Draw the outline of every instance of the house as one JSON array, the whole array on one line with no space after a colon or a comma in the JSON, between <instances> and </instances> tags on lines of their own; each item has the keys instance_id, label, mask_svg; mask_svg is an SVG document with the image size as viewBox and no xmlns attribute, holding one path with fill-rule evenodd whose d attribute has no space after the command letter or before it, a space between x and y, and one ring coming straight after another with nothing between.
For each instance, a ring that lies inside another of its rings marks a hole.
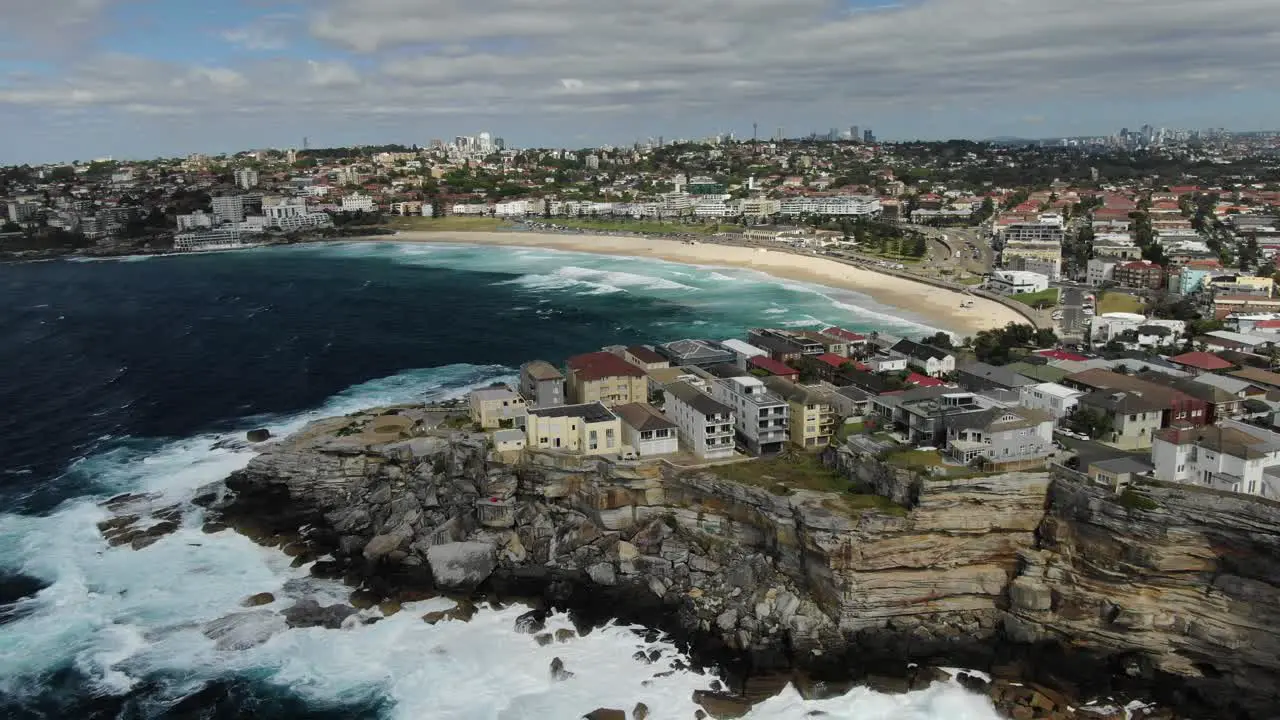
<instances>
[{"instance_id":1,"label":"house","mask_svg":"<svg viewBox=\"0 0 1280 720\"><path fill-rule=\"evenodd\" d=\"M861 349L865 347L868 336L833 326L824 329L819 333L825 336L843 341L847 346L850 353Z\"/></svg>"},{"instance_id":2,"label":"house","mask_svg":"<svg viewBox=\"0 0 1280 720\"><path fill-rule=\"evenodd\" d=\"M666 368L672 366L667 358L648 347L636 345L624 348L622 358L644 370L650 370Z\"/></svg>"},{"instance_id":3,"label":"house","mask_svg":"<svg viewBox=\"0 0 1280 720\"><path fill-rule=\"evenodd\" d=\"M768 354L768 358L779 363L798 363L802 355L801 351L791 343L771 336L760 335L752 338L749 345L765 350Z\"/></svg>"},{"instance_id":4,"label":"house","mask_svg":"<svg viewBox=\"0 0 1280 720\"><path fill-rule=\"evenodd\" d=\"M1084 395L1083 391L1055 383L1048 382L1023 386L1019 388L1019 403L1022 407L1039 411L1046 413L1057 422L1068 416L1074 411L1080 397Z\"/></svg>"},{"instance_id":5,"label":"house","mask_svg":"<svg viewBox=\"0 0 1280 720\"><path fill-rule=\"evenodd\" d=\"M1108 486L1117 492L1132 482L1135 477L1144 476L1151 473L1153 469L1152 465L1148 462L1138 458L1128 456L1116 458L1101 459L1091 463L1087 466L1086 473L1096 483Z\"/></svg>"},{"instance_id":6,"label":"house","mask_svg":"<svg viewBox=\"0 0 1280 720\"><path fill-rule=\"evenodd\" d=\"M796 447L809 448L823 447L829 444L836 431L836 412L827 395L816 389L796 384L778 377L763 378L766 388L789 404L789 440Z\"/></svg>"},{"instance_id":7,"label":"house","mask_svg":"<svg viewBox=\"0 0 1280 720\"><path fill-rule=\"evenodd\" d=\"M493 429L502 427L511 428L516 427L527 414L528 410L525 399L505 385L472 391L469 398L470 418L484 429Z\"/></svg>"},{"instance_id":8,"label":"house","mask_svg":"<svg viewBox=\"0 0 1280 720\"><path fill-rule=\"evenodd\" d=\"M798 381L800 373L800 371L770 357L753 357L748 360L748 371L760 370L767 374L785 378L792 381Z\"/></svg>"},{"instance_id":9,"label":"house","mask_svg":"<svg viewBox=\"0 0 1280 720\"><path fill-rule=\"evenodd\" d=\"M789 406L787 402L770 392L759 378L747 376L720 380L711 387L712 394L717 400L733 409L738 439L753 456L775 454L782 451L788 438L789 420Z\"/></svg>"},{"instance_id":10,"label":"house","mask_svg":"<svg viewBox=\"0 0 1280 720\"><path fill-rule=\"evenodd\" d=\"M519 392L525 399L528 406L532 408L551 407L565 404L565 384L564 375L550 363L540 360L535 360L522 365L520 371Z\"/></svg>"},{"instance_id":11,"label":"house","mask_svg":"<svg viewBox=\"0 0 1280 720\"><path fill-rule=\"evenodd\" d=\"M900 372L906 370L910 359L905 355L891 350L886 353L874 355L865 359L862 364L867 370L877 373Z\"/></svg>"},{"instance_id":12,"label":"house","mask_svg":"<svg viewBox=\"0 0 1280 720\"><path fill-rule=\"evenodd\" d=\"M721 346L734 353L736 364L742 369L747 370L749 360L757 357L768 357L770 353L766 350L737 339L731 339L720 342Z\"/></svg>"},{"instance_id":13,"label":"house","mask_svg":"<svg viewBox=\"0 0 1280 720\"><path fill-rule=\"evenodd\" d=\"M613 410L621 421L624 444L633 448L639 457L647 457L677 453L679 449L678 426L664 415L658 409L647 403L631 403L618 406Z\"/></svg>"},{"instance_id":14,"label":"house","mask_svg":"<svg viewBox=\"0 0 1280 720\"><path fill-rule=\"evenodd\" d=\"M1214 318L1222 320L1235 313L1272 313L1280 311L1280 298L1270 298L1251 295L1231 295L1219 294L1213 297L1213 306Z\"/></svg>"},{"instance_id":15,"label":"house","mask_svg":"<svg viewBox=\"0 0 1280 720\"><path fill-rule=\"evenodd\" d=\"M1036 383L1030 379L1006 367L996 366L980 362L973 362L960 367L956 371L956 381L965 389L975 392L994 389L1016 389Z\"/></svg>"},{"instance_id":16,"label":"house","mask_svg":"<svg viewBox=\"0 0 1280 720\"><path fill-rule=\"evenodd\" d=\"M1242 493L1275 499L1280 498L1280 434L1236 421L1228 420L1217 425L1201 427L1179 426L1159 431L1153 445L1152 456L1156 478L1168 482L1181 482L1218 490Z\"/></svg>"},{"instance_id":17,"label":"house","mask_svg":"<svg viewBox=\"0 0 1280 720\"><path fill-rule=\"evenodd\" d=\"M884 423L901 431L909 443L921 446L941 446L945 444L947 423L960 415L985 411L996 404L992 401L972 393L958 392L948 388L920 388L896 394L882 395L871 398L872 412Z\"/></svg>"},{"instance_id":18,"label":"house","mask_svg":"<svg viewBox=\"0 0 1280 720\"><path fill-rule=\"evenodd\" d=\"M527 447L590 455L607 455L620 453L623 444L620 420L598 400L588 403L531 410L526 419L525 431Z\"/></svg>"},{"instance_id":19,"label":"house","mask_svg":"<svg viewBox=\"0 0 1280 720\"><path fill-rule=\"evenodd\" d=\"M580 405L599 401L607 406L646 401L649 396L645 371L612 353L601 351L572 357L566 363L567 388L570 401Z\"/></svg>"},{"instance_id":20,"label":"house","mask_svg":"<svg viewBox=\"0 0 1280 720\"><path fill-rule=\"evenodd\" d=\"M1213 385L1196 382L1194 378L1180 378L1149 370L1137 374L1138 378L1176 389L1204 402L1206 406L1206 419L1204 424L1212 424L1224 418L1238 417L1243 411L1243 400L1234 394Z\"/></svg>"},{"instance_id":21,"label":"house","mask_svg":"<svg viewBox=\"0 0 1280 720\"><path fill-rule=\"evenodd\" d=\"M656 348L657 352L667 358L672 366L703 367L718 364L735 362L736 358L733 352L712 341L695 339L684 339L661 345Z\"/></svg>"},{"instance_id":22,"label":"house","mask_svg":"<svg viewBox=\"0 0 1280 720\"><path fill-rule=\"evenodd\" d=\"M513 453L521 451L526 447L527 439L526 431L523 429L513 429L498 430L493 433L494 449L500 453Z\"/></svg>"},{"instance_id":23,"label":"house","mask_svg":"<svg viewBox=\"0 0 1280 720\"><path fill-rule=\"evenodd\" d=\"M1170 386L1134 376L1126 375L1103 369L1093 369L1068 375L1062 384L1084 390L1122 391L1138 395L1159 405L1163 412L1162 421L1159 427L1166 427L1179 422L1186 422L1195 425L1202 425L1208 422L1208 406L1204 401Z\"/></svg>"},{"instance_id":24,"label":"house","mask_svg":"<svg viewBox=\"0 0 1280 720\"><path fill-rule=\"evenodd\" d=\"M826 345L818 340L801 333L780 329L753 329L749 331L748 343L769 349L767 345L761 344L764 340L769 339L779 342L791 351L801 356L810 355L817 355L827 352Z\"/></svg>"},{"instance_id":25,"label":"house","mask_svg":"<svg viewBox=\"0 0 1280 720\"><path fill-rule=\"evenodd\" d=\"M1079 397L1078 407L1102 413L1110 419L1111 430L1098 439L1103 442L1125 449L1137 449L1150 447L1155 433L1161 428L1164 411L1164 404L1136 393L1098 390Z\"/></svg>"},{"instance_id":26,"label":"house","mask_svg":"<svg viewBox=\"0 0 1280 720\"><path fill-rule=\"evenodd\" d=\"M732 408L716 400L706 393L688 382L678 381L667 386L664 390L664 412L678 427L679 440L686 449L703 460L715 460L733 457L735 445L735 416Z\"/></svg>"},{"instance_id":27,"label":"house","mask_svg":"<svg viewBox=\"0 0 1280 720\"><path fill-rule=\"evenodd\" d=\"M821 355L806 357L807 363L821 380L830 382L851 362L848 358L832 353L825 353Z\"/></svg>"},{"instance_id":28,"label":"house","mask_svg":"<svg viewBox=\"0 0 1280 720\"><path fill-rule=\"evenodd\" d=\"M1244 367L1239 370L1228 372L1227 375L1267 389L1269 395L1274 394L1280 394L1280 373L1272 372L1253 367Z\"/></svg>"},{"instance_id":29,"label":"house","mask_svg":"<svg viewBox=\"0 0 1280 720\"><path fill-rule=\"evenodd\" d=\"M828 401L837 415L846 419L863 417L869 412L871 395L867 391L852 385L840 387L824 383L823 388L826 392Z\"/></svg>"},{"instance_id":30,"label":"house","mask_svg":"<svg viewBox=\"0 0 1280 720\"><path fill-rule=\"evenodd\" d=\"M926 374L935 377L951 373L955 370L955 356L943 350L930 346L904 339L892 345L892 350L907 356L909 366L918 368Z\"/></svg>"},{"instance_id":31,"label":"house","mask_svg":"<svg viewBox=\"0 0 1280 720\"><path fill-rule=\"evenodd\" d=\"M1045 412L1025 408L993 407L979 412L961 414L945 419L946 451L956 461L968 464L982 457L984 467L996 470L1022 470L1043 467L1053 450L1053 418Z\"/></svg>"},{"instance_id":32,"label":"house","mask_svg":"<svg viewBox=\"0 0 1280 720\"><path fill-rule=\"evenodd\" d=\"M1192 382L1208 385L1225 391L1241 400L1256 399L1265 399L1267 395L1267 390L1242 379L1223 375L1203 374L1194 377Z\"/></svg>"},{"instance_id":33,"label":"house","mask_svg":"<svg viewBox=\"0 0 1280 720\"><path fill-rule=\"evenodd\" d=\"M994 292L1004 295L1010 295L1041 292L1048 289L1050 280L1048 276L1036 272L1013 270L996 270L989 275L986 280L986 288Z\"/></svg>"}]
</instances>

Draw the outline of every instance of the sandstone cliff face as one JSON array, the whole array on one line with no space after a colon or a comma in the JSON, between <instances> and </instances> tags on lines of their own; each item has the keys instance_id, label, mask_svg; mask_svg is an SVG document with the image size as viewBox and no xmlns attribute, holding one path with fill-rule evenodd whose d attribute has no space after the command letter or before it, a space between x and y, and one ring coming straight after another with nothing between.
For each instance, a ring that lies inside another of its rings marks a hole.
<instances>
[{"instance_id":1,"label":"sandstone cliff face","mask_svg":"<svg viewBox=\"0 0 1280 720\"><path fill-rule=\"evenodd\" d=\"M1075 474L1058 471L1048 512L1040 529L1040 548L1022 553L1022 569L1010 587L1010 609L1005 628L1011 640L1030 642L1049 640L1108 654L1128 654L1122 670L1134 676L1168 673L1163 680L1192 699L1262 718L1280 715L1280 689L1275 685L1280 669L1280 504L1150 483L1119 497Z\"/></svg>"},{"instance_id":2,"label":"sandstone cliff face","mask_svg":"<svg viewBox=\"0 0 1280 720\"><path fill-rule=\"evenodd\" d=\"M338 435L324 421L270 448L227 482L237 496L227 515L268 534L299 532L312 557L333 554L312 570L346 576L376 591L410 582L466 592L478 587L545 595L554 602L585 603L693 634L704 646L739 652L758 668L801 664L818 670L877 671L889 660L990 664L1043 657L1047 646L1058 667L1036 669L1038 680L1062 681L1087 693L1120 689L1157 693L1192 707L1225 707L1213 694L1226 692L1241 716L1271 717L1280 659L1280 506L1168 488L1144 488L1151 502L1117 497L1074 476L1024 472L957 480L921 479L842 449L829 451L828 460L859 483L908 506L904 513L859 509L838 494L796 490L783 494L727 481L711 473L532 452L510 465L491 457L484 436L457 433L375 444Z\"/></svg>"}]
</instances>

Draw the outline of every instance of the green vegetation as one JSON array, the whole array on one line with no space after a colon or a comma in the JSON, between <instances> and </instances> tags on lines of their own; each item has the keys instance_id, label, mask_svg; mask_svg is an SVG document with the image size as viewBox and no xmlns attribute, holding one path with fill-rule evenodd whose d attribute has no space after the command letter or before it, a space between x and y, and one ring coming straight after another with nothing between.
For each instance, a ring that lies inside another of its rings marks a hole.
<instances>
[{"instance_id":1,"label":"green vegetation","mask_svg":"<svg viewBox=\"0 0 1280 720\"><path fill-rule=\"evenodd\" d=\"M1041 309L1057 305L1059 301L1059 290L1056 288L1047 288L1049 289L1033 293L1023 293L1012 295L1012 299L1037 309Z\"/></svg>"},{"instance_id":2,"label":"green vegetation","mask_svg":"<svg viewBox=\"0 0 1280 720\"><path fill-rule=\"evenodd\" d=\"M1093 439L1103 438L1114 430L1111 416L1101 410L1077 406L1075 410L1066 418L1066 425L1074 431L1086 434Z\"/></svg>"},{"instance_id":3,"label":"green vegetation","mask_svg":"<svg viewBox=\"0 0 1280 720\"><path fill-rule=\"evenodd\" d=\"M852 435L864 433L866 427L865 423L859 422L851 423L842 424L837 427L836 436L835 436L837 443L842 443Z\"/></svg>"},{"instance_id":4,"label":"green vegetation","mask_svg":"<svg viewBox=\"0 0 1280 720\"><path fill-rule=\"evenodd\" d=\"M470 429L474 424L470 417L465 415L450 415L440 422L438 426L444 428L461 430L466 429Z\"/></svg>"},{"instance_id":5,"label":"green vegetation","mask_svg":"<svg viewBox=\"0 0 1280 720\"><path fill-rule=\"evenodd\" d=\"M1100 314L1117 312L1134 313L1142 313L1146 306L1144 301L1140 298L1126 293L1110 292L1104 292L1097 298L1096 312Z\"/></svg>"},{"instance_id":6,"label":"green vegetation","mask_svg":"<svg viewBox=\"0 0 1280 720\"><path fill-rule=\"evenodd\" d=\"M793 493L795 488L840 494L823 502L824 507L837 511L852 513L870 509L897 515L905 515L906 509L883 497L851 493L851 481L845 476L823 465L816 454L802 453L790 453L772 458L716 466L709 471L732 482L763 488L775 495L784 496Z\"/></svg>"},{"instance_id":7,"label":"green vegetation","mask_svg":"<svg viewBox=\"0 0 1280 720\"><path fill-rule=\"evenodd\" d=\"M654 234L676 234L680 233L699 234L712 234L728 230L738 226L724 226L716 224L687 224L649 220L615 219L554 218L548 221L562 227L609 232L624 232Z\"/></svg>"},{"instance_id":8,"label":"green vegetation","mask_svg":"<svg viewBox=\"0 0 1280 720\"><path fill-rule=\"evenodd\" d=\"M979 332L972 340L966 340L966 344L971 345L978 360L995 365L1004 365L1014 361L1026 354L1026 350L1052 347L1057 344L1058 338L1052 329L1037 329L1028 324L1009 323L1006 327Z\"/></svg>"},{"instance_id":9,"label":"green vegetation","mask_svg":"<svg viewBox=\"0 0 1280 720\"><path fill-rule=\"evenodd\" d=\"M937 451L927 451L910 449L895 452L884 458L887 464L897 467L922 470L943 465L941 454Z\"/></svg>"},{"instance_id":10,"label":"green vegetation","mask_svg":"<svg viewBox=\"0 0 1280 720\"><path fill-rule=\"evenodd\" d=\"M387 223L388 228L395 230L418 231L494 231L511 226L510 222L501 218L461 216L431 217L409 216L396 216L390 218Z\"/></svg>"},{"instance_id":11,"label":"green vegetation","mask_svg":"<svg viewBox=\"0 0 1280 720\"><path fill-rule=\"evenodd\" d=\"M1131 488L1127 488L1116 497L1116 501L1122 506L1130 510L1150 511L1158 509L1160 506L1156 501L1147 496L1137 492Z\"/></svg>"}]
</instances>

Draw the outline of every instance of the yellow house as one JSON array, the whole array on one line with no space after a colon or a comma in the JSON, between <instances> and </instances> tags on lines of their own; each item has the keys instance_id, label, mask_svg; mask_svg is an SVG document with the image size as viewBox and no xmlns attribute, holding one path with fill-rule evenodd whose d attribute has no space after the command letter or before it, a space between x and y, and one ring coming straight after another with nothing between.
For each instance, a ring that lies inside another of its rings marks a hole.
<instances>
[{"instance_id":1,"label":"yellow house","mask_svg":"<svg viewBox=\"0 0 1280 720\"><path fill-rule=\"evenodd\" d=\"M525 429L528 447L594 455L618 454L623 446L620 419L598 401L585 404L534 409L527 415Z\"/></svg>"},{"instance_id":2,"label":"yellow house","mask_svg":"<svg viewBox=\"0 0 1280 720\"><path fill-rule=\"evenodd\" d=\"M820 393L777 376L762 378L767 388L787 401L790 408L789 419L789 439L792 444L802 448L816 448L828 445L836 431L836 413L832 404Z\"/></svg>"},{"instance_id":3,"label":"yellow house","mask_svg":"<svg viewBox=\"0 0 1280 720\"><path fill-rule=\"evenodd\" d=\"M567 392L570 402L581 404L599 402L608 407L636 402L646 402L648 398L648 385L645 371L616 355L604 351L571 357L567 362Z\"/></svg>"},{"instance_id":4,"label":"yellow house","mask_svg":"<svg viewBox=\"0 0 1280 720\"><path fill-rule=\"evenodd\" d=\"M470 398L470 418L483 428L488 429L503 427L516 427L527 414L527 407L524 399L508 387L500 386L472 391Z\"/></svg>"}]
</instances>

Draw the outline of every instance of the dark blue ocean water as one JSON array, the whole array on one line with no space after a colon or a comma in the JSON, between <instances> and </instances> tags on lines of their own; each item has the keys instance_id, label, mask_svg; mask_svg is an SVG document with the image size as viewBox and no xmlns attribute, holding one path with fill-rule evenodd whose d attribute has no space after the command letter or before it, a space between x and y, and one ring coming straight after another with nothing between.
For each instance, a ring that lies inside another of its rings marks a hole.
<instances>
[{"instance_id":1,"label":"dark blue ocean water","mask_svg":"<svg viewBox=\"0 0 1280 720\"><path fill-rule=\"evenodd\" d=\"M379 685L379 678L397 678L417 660L389 666L383 674L333 688L335 664L320 662L295 677L288 672L297 654L316 656L331 642L300 634L249 659L213 654L192 626L234 610L242 596L282 585L289 576L288 558L267 555L238 538L200 536L198 523L142 552L106 548L93 526L103 515L95 501L119 492L149 490L181 502L198 487L244 465L248 456L214 448L215 442L260 425L285 433L311 418L382 403L455 396L513 373L522 361L538 357L554 361L606 345L742 335L750 325L839 323L856 329L921 330L848 293L774 282L753 273L535 250L354 244L284 248L136 260L0 265L0 717L396 718L390 707L437 703ZM385 656L396 641L348 633L349 652Z\"/></svg>"}]
</instances>

